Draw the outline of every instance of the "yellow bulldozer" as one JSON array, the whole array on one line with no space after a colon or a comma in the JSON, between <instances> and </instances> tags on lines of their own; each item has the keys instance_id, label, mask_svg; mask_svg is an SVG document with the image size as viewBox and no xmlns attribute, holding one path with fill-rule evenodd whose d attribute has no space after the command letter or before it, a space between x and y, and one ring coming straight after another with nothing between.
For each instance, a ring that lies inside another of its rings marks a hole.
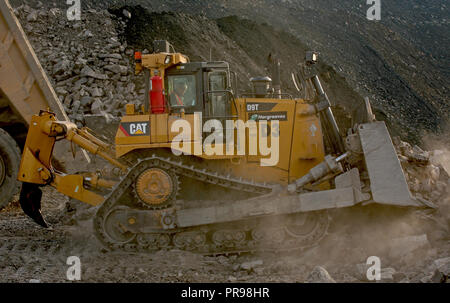
<instances>
[{"instance_id":1,"label":"yellow bulldozer","mask_svg":"<svg viewBox=\"0 0 450 303\"><path fill-rule=\"evenodd\" d=\"M236 253L260 250L296 249L314 245L325 235L329 224L327 210L373 203L402 207L430 207L434 205L412 198L385 122L375 121L368 100L363 120L342 136L317 73L317 53L308 51L302 72L292 76L297 88L313 90L313 99L294 98L280 91L279 70L272 79L265 77L251 78L252 90L238 94L237 78L226 62L191 62L187 56L174 52L168 41L155 41L153 54L135 53L136 73L143 73L147 87L145 101L140 105L128 104L117 131L114 145L103 141L88 128L79 129L71 122L57 120L54 113L44 110L32 118L22 158L18 179L23 182L20 203L25 213L42 226L48 226L40 211L42 192L39 187L49 185L67 196L98 207L94 222L95 234L108 249L147 251L174 248L203 253ZM52 167L51 159L55 142L64 139L106 160L114 167L107 174L96 173L62 174ZM204 184L226 190L220 192L242 193L242 198L229 198L225 195L188 200L177 197L184 180L195 180L186 185L199 196Z\"/></svg>"}]
</instances>

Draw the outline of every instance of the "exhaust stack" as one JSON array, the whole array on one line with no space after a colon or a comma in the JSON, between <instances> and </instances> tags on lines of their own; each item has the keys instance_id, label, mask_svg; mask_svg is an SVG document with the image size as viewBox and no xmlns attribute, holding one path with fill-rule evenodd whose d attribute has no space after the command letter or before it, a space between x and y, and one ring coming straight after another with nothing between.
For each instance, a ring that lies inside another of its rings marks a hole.
<instances>
[{"instance_id":1,"label":"exhaust stack","mask_svg":"<svg viewBox=\"0 0 450 303\"><path fill-rule=\"evenodd\" d=\"M280 60L276 56L271 53L268 58L268 62L270 63L270 67L273 81L273 92L274 98L281 99L282 95L281 86L281 65Z\"/></svg>"}]
</instances>

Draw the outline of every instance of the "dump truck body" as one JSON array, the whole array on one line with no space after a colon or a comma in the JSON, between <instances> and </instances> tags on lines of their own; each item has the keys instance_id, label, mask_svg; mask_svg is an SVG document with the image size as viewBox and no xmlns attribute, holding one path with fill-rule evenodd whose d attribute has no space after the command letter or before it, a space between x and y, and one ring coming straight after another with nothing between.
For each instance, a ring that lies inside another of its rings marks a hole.
<instances>
[{"instance_id":1,"label":"dump truck body","mask_svg":"<svg viewBox=\"0 0 450 303\"><path fill-rule=\"evenodd\" d=\"M51 109L60 120L69 120L62 105L52 87L50 82L26 36L8 1L0 1L0 126L1 130L0 135L0 208L4 207L19 188L19 184L16 180L20 160L21 148L24 144L28 126L33 114L42 110Z\"/></svg>"}]
</instances>

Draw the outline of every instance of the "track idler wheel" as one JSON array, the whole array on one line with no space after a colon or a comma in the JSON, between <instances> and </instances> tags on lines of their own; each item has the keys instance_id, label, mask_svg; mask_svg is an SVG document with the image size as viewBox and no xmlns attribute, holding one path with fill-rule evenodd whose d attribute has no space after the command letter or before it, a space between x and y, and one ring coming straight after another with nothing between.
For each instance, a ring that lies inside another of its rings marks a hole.
<instances>
[{"instance_id":1,"label":"track idler wheel","mask_svg":"<svg viewBox=\"0 0 450 303\"><path fill-rule=\"evenodd\" d=\"M290 215L286 222L285 231L291 238L300 243L305 247L312 246L316 244L326 235L329 225L329 214L325 211L320 212L315 212L301 213Z\"/></svg>"},{"instance_id":2,"label":"track idler wheel","mask_svg":"<svg viewBox=\"0 0 450 303\"><path fill-rule=\"evenodd\" d=\"M116 244L121 245L128 243L134 240L137 235L127 230L126 226L120 222L123 222L123 213L121 207L116 207L118 208L113 209L107 214L104 222L103 229L105 233L110 239L110 240Z\"/></svg>"}]
</instances>

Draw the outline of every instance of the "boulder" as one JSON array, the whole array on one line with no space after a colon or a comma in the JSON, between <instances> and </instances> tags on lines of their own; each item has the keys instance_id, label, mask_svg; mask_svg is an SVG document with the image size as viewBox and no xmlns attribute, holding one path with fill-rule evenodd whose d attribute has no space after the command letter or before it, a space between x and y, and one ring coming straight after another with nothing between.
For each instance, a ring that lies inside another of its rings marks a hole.
<instances>
[{"instance_id":1,"label":"boulder","mask_svg":"<svg viewBox=\"0 0 450 303\"><path fill-rule=\"evenodd\" d=\"M66 59L63 59L61 60L53 66L53 76L59 75L65 73L70 70L70 61Z\"/></svg>"},{"instance_id":2,"label":"boulder","mask_svg":"<svg viewBox=\"0 0 450 303\"><path fill-rule=\"evenodd\" d=\"M382 268L381 271L381 278L380 282L385 283L394 282L395 278L396 270L393 268Z\"/></svg>"},{"instance_id":3,"label":"boulder","mask_svg":"<svg viewBox=\"0 0 450 303\"><path fill-rule=\"evenodd\" d=\"M95 72L93 69L86 65L87 66L84 66L80 73L80 76L83 77L90 77L95 79L104 80L105 80L109 77L106 75L100 74Z\"/></svg>"},{"instance_id":4,"label":"boulder","mask_svg":"<svg viewBox=\"0 0 450 303\"><path fill-rule=\"evenodd\" d=\"M103 95L103 90L97 87L95 87L90 90L90 93L93 98L94 97L102 97Z\"/></svg>"},{"instance_id":5,"label":"boulder","mask_svg":"<svg viewBox=\"0 0 450 303\"><path fill-rule=\"evenodd\" d=\"M115 53L111 53L109 54L99 54L98 57L102 59L104 59L108 58L120 60L122 59L122 55L120 54Z\"/></svg>"},{"instance_id":6,"label":"boulder","mask_svg":"<svg viewBox=\"0 0 450 303\"><path fill-rule=\"evenodd\" d=\"M316 266L311 272L308 276L306 282L311 283L336 283L336 282L329 274L326 270L326 269L320 266Z\"/></svg>"},{"instance_id":7,"label":"boulder","mask_svg":"<svg viewBox=\"0 0 450 303\"><path fill-rule=\"evenodd\" d=\"M81 106L86 107L90 106L92 104L93 100L93 98L89 96L85 96L81 98L80 103L81 101Z\"/></svg>"},{"instance_id":8,"label":"boulder","mask_svg":"<svg viewBox=\"0 0 450 303\"><path fill-rule=\"evenodd\" d=\"M450 269L450 257L446 257L448 258L442 258L438 259L433 262L433 266L435 267L435 270L431 278L431 282L438 283L445 283L449 281Z\"/></svg>"},{"instance_id":9,"label":"boulder","mask_svg":"<svg viewBox=\"0 0 450 303\"><path fill-rule=\"evenodd\" d=\"M253 261L245 262L241 264L236 268L235 269L239 270L243 270L250 271L254 270L256 267L264 265L263 264L263 260L255 260Z\"/></svg>"},{"instance_id":10,"label":"boulder","mask_svg":"<svg viewBox=\"0 0 450 303\"><path fill-rule=\"evenodd\" d=\"M27 21L29 22L33 22L37 21L39 15L39 11L37 10L33 10L32 12L27 15Z\"/></svg>"},{"instance_id":11,"label":"boulder","mask_svg":"<svg viewBox=\"0 0 450 303\"><path fill-rule=\"evenodd\" d=\"M101 114L103 110L103 104L100 99L96 98L94 102L92 103L91 108L91 112L94 114Z\"/></svg>"},{"instance_id":12,"label":"boulder","mask_svg":"<svg viewBox=\"0 0 450 303\"><path fill-rule=\"evenodd\" d=\"M128 72L128 67L116 64L112 64L104 66L104 69L112 72L116 74L126 75Z\"/></svg>"},{"instance_id":13,"label":"boulder","mask_svg":"<svg viewBox=\"0 0 450 303\"><path fill-rule=\"evenodd\" d=\"M77 100L73 102L72 105L72 112L76 112L80 109L81 105L81 102L78 100Z\"/></svg>"},{"instance_id":14,"label":"boulder","mask_svg":"<svg viewBox=\"0 0 450 303\"><path fill-rule=\"evenodd\" d=\"M126 18L131 19L132 15L128 10L124 9L122 13L123 13L123 14Z\"/></svg>"}]
</instances>

